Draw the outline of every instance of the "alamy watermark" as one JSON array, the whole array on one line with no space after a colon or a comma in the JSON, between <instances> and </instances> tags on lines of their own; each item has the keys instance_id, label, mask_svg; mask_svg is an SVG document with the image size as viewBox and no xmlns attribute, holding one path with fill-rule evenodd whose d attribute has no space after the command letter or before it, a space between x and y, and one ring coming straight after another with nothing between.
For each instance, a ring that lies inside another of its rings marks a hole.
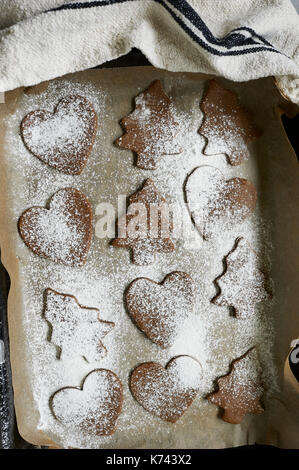
<instances>
[{"instance_id":1,"label":"alamy watermark","mask_svg":"<svg viewBox=\"0 0 299 470\"><path fill-rule=\"evenodd\" d=\"M143 239L165 239L170 238L174 241L179 239L187 249L199 249L203 239L192 221L187 203L178 203L168 204L163 202L159 203L136 202L132 203L127 207L126 203L127 199L125 195L119 195L116 206L110 203L104 202L98 204L95 213L97 218L95 228L95 234L99 239L107 238L111 239L116 238Z\"/></svg>"},{"instance_id":2,"label":"alamy watermark","mask_svg":"<svg viewBox=\"0 0 299 470\"><path fill-rule=\"evenodd\" d=\"M293 348L292 352L290 354L290 360L292 364L298 364L299 362L299 339L293 339L291 343L291 347Z\"/></svg>"}]
</instances>

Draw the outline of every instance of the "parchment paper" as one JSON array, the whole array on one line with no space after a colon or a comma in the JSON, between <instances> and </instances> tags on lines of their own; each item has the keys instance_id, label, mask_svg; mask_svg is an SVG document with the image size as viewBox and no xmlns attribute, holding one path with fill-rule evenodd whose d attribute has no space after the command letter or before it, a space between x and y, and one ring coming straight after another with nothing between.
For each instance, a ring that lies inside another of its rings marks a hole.
<instances>
[{"instance_id":1,"label":"parchment paper","mask_svg":"<svg viewBox=\"0 0 299 470\"><path fill-rule=\"evenodd\" d=\"M234 446L257 442L299 448L299 387L289 371L286 361L291 341L299 336L298 295L299 269L298 245L299 223L298 211L299 193L298 163L281 125L278 107L285 105L271 78L244 83L221 82L238 93L242 102L254 112L257 125L263 130L263 136L254 144L249 161L237 167L229 167L224 155L206 157L202 153L205 141L197 132L202 119L199 104L208 77L196 74L172 73L148 67L88 71L68 76L27 90L19 89L6 94L5 103L0 105L0 185L0 236L2 260L12 280L8 303L9 327L14 394L18 428L25 440L36 444L69 447L148 448L213 448ZM198 250L187 250L178 239L176 254L161 256L153 267L137 267L131 264L128 250L110 248L108 239L101 240L95 235L86 266L80 269L68 268L37 257L28 250L18 235L17 220L25 209L34 205L45 205L55 191L62 187L75 186L89 196L95 211L101 201L114 203L119 194L131 195L147 177L153 178L159 190L169 201L184 200L183 187L186 176L194 167L206 164L221 168L226 175L245 176L257 185L259 200L258 212L220 242L202 243L198 234ZM80 177L64 176L40 162L25 149L18 133L21 118L29 111L54 104L71 89L98 102L99 132L87 166ZM195 350L188 350L188 336L172 350L161 351L138 331L124 309L122 293L130 281L142 275L160 281L172 270L185 270L191 274L198 287L197 315L198 339ZM167 92L173 97L176 109L184 114L189 123L191 145L181 155L165 157L155 171L140 170L134 166L132 153L115 147L112 142L122 134L118 121L131 111L133 97L157 78L161 79ZM52 393L63 386L79 386L86 374L97 367L109 367L119 375L124 385L124 407L116 432L112 437L94 439L63 428L52 415L47 402ZM182 418L174 425L151 416L134 401L127 386L131 369L141 362L156 360L164 364L176 354L192 354L201 361L206 375L198 397ZM48 326L43 317L43 291L48 287L75 295L81 304L99 308L103 319L115 321L117 325L114 332L105 338L108 356L98 364L89 364L78 358L63 365L55 356L55 347L47 341ZM222 261L237 236L245 236L265 261L271 274L275 295L270 305L256 312L261 318L246 331L245 324L229 316L227 309L214 306L209 302L215 293L213 281L222 271ZM262 415L246 417L241 425L232 425L220 420L218 409L205 399L205 395L214 389L213 380L227 372L232 359L241 355L253 344L257 345L266 377L265 411ZM183 157L186 171L178 170Z\"/></svg>"}]
</instances>

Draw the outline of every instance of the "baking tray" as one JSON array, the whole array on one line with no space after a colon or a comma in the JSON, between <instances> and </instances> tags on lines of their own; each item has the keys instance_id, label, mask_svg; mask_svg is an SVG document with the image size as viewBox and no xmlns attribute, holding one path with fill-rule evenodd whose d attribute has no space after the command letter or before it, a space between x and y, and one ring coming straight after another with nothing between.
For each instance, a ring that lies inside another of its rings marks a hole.
<instances>
[{"instance_id":1,"label":"baking tray","mask_svg":"<svg viewBox=\"0 0 299 470\"><path fill-rule=\"evenodd\" d=\"M15 420L13 400L13 392L11 380L11 374L9 358L9 344L6 309L10 281L7 273L0 262L0 351L0 357L4 358L4 362L0 366L0 449L16 449L35 448L33 446L22 439L18 432ZM97 68L103 68L137 66L149 65L148 61L138 50L134 49L127 55L107 63ZM293 146L298 158L299 158L299 145L297 137L297 132L299 121L299 115L292 119L290 119L283 115L282 120L286 131L290 141ZM293 367L294 374L298 374L298 367ZM299 382L299 373L297 379Z\"/></svg>"}]
</instances>

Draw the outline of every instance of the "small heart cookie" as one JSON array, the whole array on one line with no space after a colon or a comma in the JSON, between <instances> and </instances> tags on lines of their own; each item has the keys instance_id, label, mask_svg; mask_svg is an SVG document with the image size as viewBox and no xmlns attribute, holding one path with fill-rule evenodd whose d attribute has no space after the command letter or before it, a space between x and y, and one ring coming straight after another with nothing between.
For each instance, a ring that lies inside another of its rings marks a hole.
<instances>
[{"instance_id":1,"label":"small heart cookie","mask_svg":"<svg viewBox=\"0 0 299 470\"><path fill-rule=\"evenodd\" d=\"M66 426L74 429L78 428L92 435L105 436L111 435L115 432L116 422L122 410L123 394L123 387L117 375L111 371L106 369L96 369L87 375L83 383L82 388L76 387L66 387L55 392L50 401L50 407L56 419Z\"/></svg>"},{"instance_id":2,"label":"small heart cookie","mask_svg":"<svg viewBox=\"0 0 299 470\"><path fill-rule=\"evenodd\" d=\"M83 97L79 96L69 96L60 100L53 113L43 110L32 111L24 117L21 123L21 133L23 141L28 150L42 161L52 167L64 173L74 175L79 175L84 168L90 155L95 138L97 126L97 115L91 103Z\"/></svg>"},{"instance_id":3,"label":"small heart cookie","mask_svg":"<svg viewBox=\"0 0 299 470\"><path fill-rule=\"evenodd\" d=\"M166 421L174 423L180 418L191 404L199 391L200 380L202 372L200 363L196 360L189 356L183 355L171 359L165 368L158 363L152 362L143 363L135 368L132 373L130 379L130 389L133 396L141 406L152 414Z\"/></svg>"},{"instance_id":4,"label":"small heart cookie","mask_svg":"<svg viewBox=\"0 0 299 470\"><path fill-rule=\"evenodd\" d=\"M73 188L65 188L56 192L50 200L49 209L36 206L28 209L20 216L18 223L18 227L20 235L27 247L39 256L48 258L53 261L71 266L81 266L86 262L87 254L90 247L92 235L92 223L93 217L91 204L82 192Z\"/></svg>"},{"instance_id":5,"label":"small heart cookie","mask_svg":"<svg viewBox=\"0 0 299 470\"><path fill-rule=\"evenodd\" d=\"M218 233L222 233L224 229L229 230L244 221L254 210L256 205L257 197L255 186L247 179L235 177L230 179L225 179L222 173L219 169L209 166L203 166L195 168L186 180L185 188L186 200L193 220L198 230L205 239L209 239Z\"/></svg>"},{"instance_id":6,"label":"small heart cookie","mask_svg":"<svg viewBox=\"0 0 299 470\"><path fill-rule=\"evenodd\" d=\"M126 302L129 313L139 328L149 339L163 348L170 347L174 342L181 329L183 323L192 311L194 298L194 287L192 279L189 275L183 272L174 272L167 275L160 284L150 279L144 278L135 279L130 285L126 293Z\"/></svg>"}]
</instances>

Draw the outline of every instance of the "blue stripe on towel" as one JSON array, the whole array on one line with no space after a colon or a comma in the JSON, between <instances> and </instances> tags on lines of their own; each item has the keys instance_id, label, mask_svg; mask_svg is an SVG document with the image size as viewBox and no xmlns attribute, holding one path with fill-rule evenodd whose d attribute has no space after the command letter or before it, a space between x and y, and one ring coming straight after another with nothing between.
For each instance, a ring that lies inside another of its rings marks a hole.
<instances>
[{"instance_id":1,"label":"blue stripe on towel","mask_svg":"<svg viewBox=\"0 0 299 470\"><path fill-rule=\"evenodd\" d=\"M220 56L234 56L263 51L267 51L281 54L281 52L274 48L268 41L258 34L253 29L246 27L240 27L233 30L224 37L220 39L216 38L202 19L186 0L152 0L162 6L193 41L212 54ZM108 6L141 0L104 0L102 1L78 2L64 4L59 7L49 10L45 13L66 10L74 10L91 8ZM187 21L193 26L194 30L189 27ZM217 49L217 46L226 50Z\"/></svg>"}]
</instances>

